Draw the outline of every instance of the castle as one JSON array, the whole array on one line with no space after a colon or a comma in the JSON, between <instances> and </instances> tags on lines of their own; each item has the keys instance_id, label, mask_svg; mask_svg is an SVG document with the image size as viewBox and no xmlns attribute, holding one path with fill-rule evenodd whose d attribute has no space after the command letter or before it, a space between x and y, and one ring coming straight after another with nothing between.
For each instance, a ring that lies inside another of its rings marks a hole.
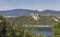
<instances>
[{"instance_id":1,"label":"castle","mask_svg":"<svg viewBox=\"0 0 60 37\"><path fill-rule=\"evenodd\" d=\"M32 18L36 20L40 19L39 14L33 13L31 13Z\"/></svg>"}]
</instances>

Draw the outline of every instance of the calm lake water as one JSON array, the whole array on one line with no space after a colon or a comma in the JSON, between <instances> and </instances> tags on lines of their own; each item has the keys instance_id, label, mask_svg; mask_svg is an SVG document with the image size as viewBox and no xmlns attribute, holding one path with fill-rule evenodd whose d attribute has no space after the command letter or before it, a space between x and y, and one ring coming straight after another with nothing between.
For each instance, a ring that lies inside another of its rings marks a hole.
<instances>
[{"instance_id":1,"label":"calm lake water","mask_svg":"<svg viewBox=\"0 0 60 37\"><path fill-rule=\"evenodd\" d=\"M37 34L48 35L48 36L52 35L52 28L48 27L36 27L34 28L36 33Z\"/></svg>"},{"instance_id":2,"label":"calm lake water","mask_svg":"<svg viewBox=\"0 0 60 37\"><path fill-rule=\"evenodd\" d=\"M28 29L36 31L35 32L35 34L40 34L49 36L52 35L52 28L50 27L32 27Z\"/></svg>"}]
</instances>

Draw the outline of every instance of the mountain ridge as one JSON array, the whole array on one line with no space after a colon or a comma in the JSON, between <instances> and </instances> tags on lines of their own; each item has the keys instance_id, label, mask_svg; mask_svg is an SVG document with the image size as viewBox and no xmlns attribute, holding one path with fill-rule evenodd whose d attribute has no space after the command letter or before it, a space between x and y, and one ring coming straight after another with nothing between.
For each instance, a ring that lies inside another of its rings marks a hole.
<instances>
[{"instance_id":1,"label":"mountain ridge","mask_svg":"<svg viewBox=\"0 0 60 37\"><path fill-rule=\"evenodd\" d=\"M23 9L14 9L12 10L0 11L0 14L3 14L9 16L17 16L30 15L32 13L38 13L40 15L45 16L49 15L58 16L60 17L60 11L50 10L45 10L41 11L35 10Z\"/></svg>"}]
</instances>

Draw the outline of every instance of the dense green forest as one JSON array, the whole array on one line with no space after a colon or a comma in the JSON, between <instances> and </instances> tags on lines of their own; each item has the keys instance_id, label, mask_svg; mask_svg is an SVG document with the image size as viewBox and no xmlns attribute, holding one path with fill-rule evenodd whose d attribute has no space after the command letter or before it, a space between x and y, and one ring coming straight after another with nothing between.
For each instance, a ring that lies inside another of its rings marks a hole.
<instances>
[{"instance_id":1,"label":"dense green forest","mask_svg":"<svg viewBox=\"0 0 60 37\"><path fill-rule=\"evenodd\" d=\"M9 20L2 16L0 16L0 37L31 37L36 36L33 34L35 33L27 29L25 30L23 30L21 25L19 23L19 25L14 23L13 21L12 24Z\"/></svg>"},{"instance_id":2,"label":"dense green forest","mask_svg":"<svg viewBox=\"0 0 60 37\"><path fill-rule=\"evenodd\" d=\"M60 36L60 30L60 28L59 30L60 26L60 23L54 24L57 22L53 20L55 19L52 19L57 17L53 16L40 16L40 19L36 21L37 20L35 20L30 16L22 16L16 17L12 18L14 17L10 18L5 18L4 16L0 15L0 37L45 37L42 35L37 35L34 33L34 29L33 31L28 28L25 29L25 31L22 27L23 23L25 25L51 25L49 24L54 25L53 29L52 27L54 35L59 35L59 36L55 36L58 37ZM56 30L56 28L57 28L57 29ZM53 37L54 37L54 36L53 35Z\"/></svg>"},{"instance_id":3,"label":"dense green forest","mask_svg":"<svg viewBox=\"0 0 60 37\"><path fill-rule=\"evenodd\" d=\"M25 30L24 31L21 25L22 24L17 24L14 22L10 22L10 20L1 15L0 18L0 37L38 37L33 33L35 32L28 29L28 28ZM40 37L40 36L39 35L39 37Z\"/></svg>"},{"instance_id":4,"label":"dense green forest","mask_svg":"<svg viewBox=\"0 0 60 37\"><path fill-rule=\"evenodd\" d=\"M56 22L58 23L55 23L53 29L52 27L53 37L60 37L60 22Z\"/></svg>"}]
</instances>

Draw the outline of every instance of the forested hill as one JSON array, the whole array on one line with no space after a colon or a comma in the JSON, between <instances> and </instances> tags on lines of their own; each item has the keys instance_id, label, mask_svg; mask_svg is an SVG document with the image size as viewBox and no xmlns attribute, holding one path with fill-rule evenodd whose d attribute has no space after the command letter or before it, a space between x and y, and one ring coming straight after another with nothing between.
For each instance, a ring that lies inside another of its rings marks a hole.
<instances>
[{"instance_id":1,"label":"forested hill","mask_svg":"<svg viewBox=\"0 0 60 37\"><path fill-rule=\"evenodd\" d=\"M13 10L12 10L0 11L0 14L2 14L10 16L19 16L26 15L30 15L32 13L38 13L38 14L46 16L46 15L50 15L59 16L60 18L60 11L50 10L45 10L41 11L35 10L23 9L15 9Z\"/></svg>"},{"instance_id":2,"label":"forested hill","mask_svg":"<svg viewBox=\"0 0 60 37\"><path fill-rule=\"evenodd\" d=\"M15 24L28 25L52 25L60 20L60 19L57 18L58 17L52 16L42 16L38 17L41 19L37 20L33 19L32 16L20 16L15 18L10 18L8 19L12 22L10 23L14 22ZM55 20L57 19L58 21Z\"/></svg>"}]
</instances>

